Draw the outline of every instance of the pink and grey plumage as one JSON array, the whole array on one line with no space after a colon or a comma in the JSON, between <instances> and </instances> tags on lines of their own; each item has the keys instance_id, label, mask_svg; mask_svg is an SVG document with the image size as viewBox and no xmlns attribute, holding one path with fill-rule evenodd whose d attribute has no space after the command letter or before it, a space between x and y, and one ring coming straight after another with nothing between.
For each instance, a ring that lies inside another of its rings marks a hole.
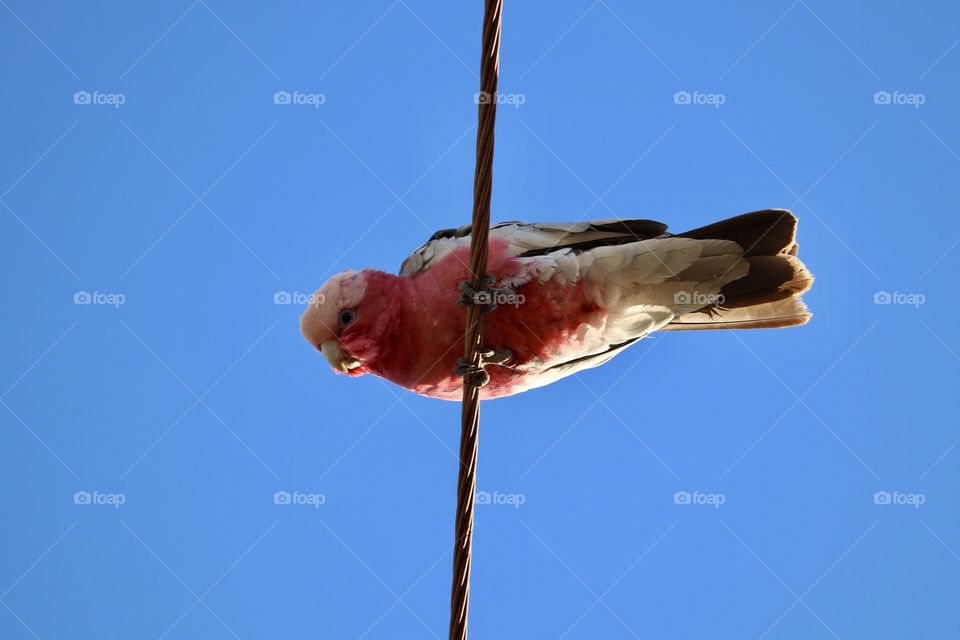
<instances>
[{"instance_id":1,"label":"pink and grey plumage","mask_svg":"<svg viewBox=\"0 0 960 640\"><path fill-rule=\"evenodd\" d=\"M485 346L510 352L510 360L486 367L491 380L481 391L482 399L506 396L540 386L607 361L651 332L670 330L775 328L804 324L811 318L800 297L812 285L813 277L797 257L796 218L787 210L767 210L745 214L680 234L670 234L662 223L646 220L607 220L566 223L502 223L491 227L488 272L516 295L504 295L496 309L485 317ZM463 382L454 367L463 350L466 310L457 303L461 283L468 278L470 226L438 232L406 259L398 276L374 270L347 271L332 277L319 289L300 320L304 337L323 353L335 371L353 376L372 373L422 395L459 401Z\"/></svg>"}]
</instances>

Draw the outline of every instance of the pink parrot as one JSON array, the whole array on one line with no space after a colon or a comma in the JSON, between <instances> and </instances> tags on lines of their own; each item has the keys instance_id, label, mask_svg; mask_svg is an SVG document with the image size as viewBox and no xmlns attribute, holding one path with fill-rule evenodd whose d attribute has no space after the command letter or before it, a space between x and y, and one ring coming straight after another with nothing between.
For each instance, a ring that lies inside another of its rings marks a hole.
<instances>
[{"instance_id":1,"label":"pink parrot","mask_svg":"<svg viewBox=\"0 0 960 640\"><path fill-rule=\"evenodd\" d=\"M797 257L796 217L787 210L767 210L744 214L680 234L670 234L663 223L639 219L548 223L505 222L490 227L488 272L497 286L475 294L477 302L492 304L484 319L489 381L481 390L481 399L507 396L550 383L607 361L653 331L715 329L777 328L805 324L811 316L799 297L811 287L814 278ZM371 269L338 273L319 288L301 318L302 335L323 354L335 372L352 376L372 373L421 395L459 401L464 380L455 370L463 351L466 312L458 300L468 275L470 226L437 232L403 262L399 276Z\"/></svg>"}]
</instances>

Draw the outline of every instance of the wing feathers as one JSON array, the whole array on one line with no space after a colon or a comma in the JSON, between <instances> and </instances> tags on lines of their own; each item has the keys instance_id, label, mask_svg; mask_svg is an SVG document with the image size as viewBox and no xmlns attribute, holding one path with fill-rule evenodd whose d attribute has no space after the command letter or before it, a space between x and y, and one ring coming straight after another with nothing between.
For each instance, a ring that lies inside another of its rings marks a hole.
<instances>
[{"instance_id":1,"label":"wing feathers","mask_svg":"<svg viewBox=\"0 0 960 640\"><path fill-rule=\"evenodd\" d=\"M578 253L599 247L623 245L664 235L667 228L663 223L647 220L598 220L594 221L529 223L513 221L501 223L491 226L490 237L506 240L511 255L517 257L533 257L549 255L559 251L568 250ZM469 245L471 224L455 229L444 229L433 234L427 242L412 253L403 263L400 270L400 275L411 276L426 269L459 246Z\"/></svg>"}]
</instances>

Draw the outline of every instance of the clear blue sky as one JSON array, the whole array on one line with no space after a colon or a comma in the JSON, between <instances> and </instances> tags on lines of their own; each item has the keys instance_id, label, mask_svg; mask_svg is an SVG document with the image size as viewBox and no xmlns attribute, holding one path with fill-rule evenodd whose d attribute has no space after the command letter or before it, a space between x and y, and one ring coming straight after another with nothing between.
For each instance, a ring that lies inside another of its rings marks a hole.
<instances>
[{"instance_id":1,"label":"clear blue sky","mask_svg":"<svg viewBox=\"0 0 960 640\"><path fill-rule=\"evenodd\" d=\"M4 314L0 382L0 638L443 638L448 614L459 405L412 396L377 379L336 377L298 333L299 298L338 270L368 266L392 271L432 230L466 223L470 209L481 2L245 3L207 0L149 3L1 0L2 100L0 104L0 249ZM493 218L557 220L621 216L660 218L677 231L757 208L790 207L799 215L801 254L818 279L808 299L815 316L807 327L773 332L672 334L650 338L598 370L483 407L479 483L493 503L478 506L471 625L475 638L954 638L960 635L960 424L957 417L960 329L955 321L960 228L960 7L953 3L783 1L657 3L506 1L503 42ZM274 504L274 493L287 491L295 504Z\"/></svg>"}]
</instances>

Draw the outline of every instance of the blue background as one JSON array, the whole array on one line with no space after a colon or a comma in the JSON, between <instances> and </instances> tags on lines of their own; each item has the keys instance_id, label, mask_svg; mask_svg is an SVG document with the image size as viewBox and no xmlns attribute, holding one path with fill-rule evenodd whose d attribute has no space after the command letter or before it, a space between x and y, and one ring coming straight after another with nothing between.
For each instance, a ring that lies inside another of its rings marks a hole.
<instances>
[{"instance_id":1,"label":"blue background","mask_svg":"<svg viewBox=\"0 0 960 640\"><path fill-rule=\"evenodd\" d=\"M0 250L3 308L0 371L0 638L445 638L448 611L459 405L412 396L375 378L337 377L298 334L301 298L337 270L367 266L391 270L432 231L468 221L472 187L481 4L404 0L362 3L114 2L64 3L0 1L3 100L0 104ZM960 446L956 408L960 331L955 321L960 159L960 6L949 2L730 2L507 1L500 90L516 103L499 109L493 218L554 220L635 216L662 219L679 231L753 209L789 206L799 215L801 255L819 279L807 299L816 316L808 326L784 331L657 335L604 366L538 391L483 405L478 488L493 498L477 510L471 628L476 638L954 638L960 635ZM277 91L322 94L323 105L273 103ZM74 504L75 491L124 504ZM877 491L923 505L874 504ZM123 105L73 103L85 90L95 103L122 94ZM317 504L274 504L278 490ZM677 91L722 105L676 104ZM722 504L674 504L675 492ZM74 304L77 292L101 293L91 304ZM889 304L874 304L881 291L900 294Z\"/></svg>"}]
</instances>

